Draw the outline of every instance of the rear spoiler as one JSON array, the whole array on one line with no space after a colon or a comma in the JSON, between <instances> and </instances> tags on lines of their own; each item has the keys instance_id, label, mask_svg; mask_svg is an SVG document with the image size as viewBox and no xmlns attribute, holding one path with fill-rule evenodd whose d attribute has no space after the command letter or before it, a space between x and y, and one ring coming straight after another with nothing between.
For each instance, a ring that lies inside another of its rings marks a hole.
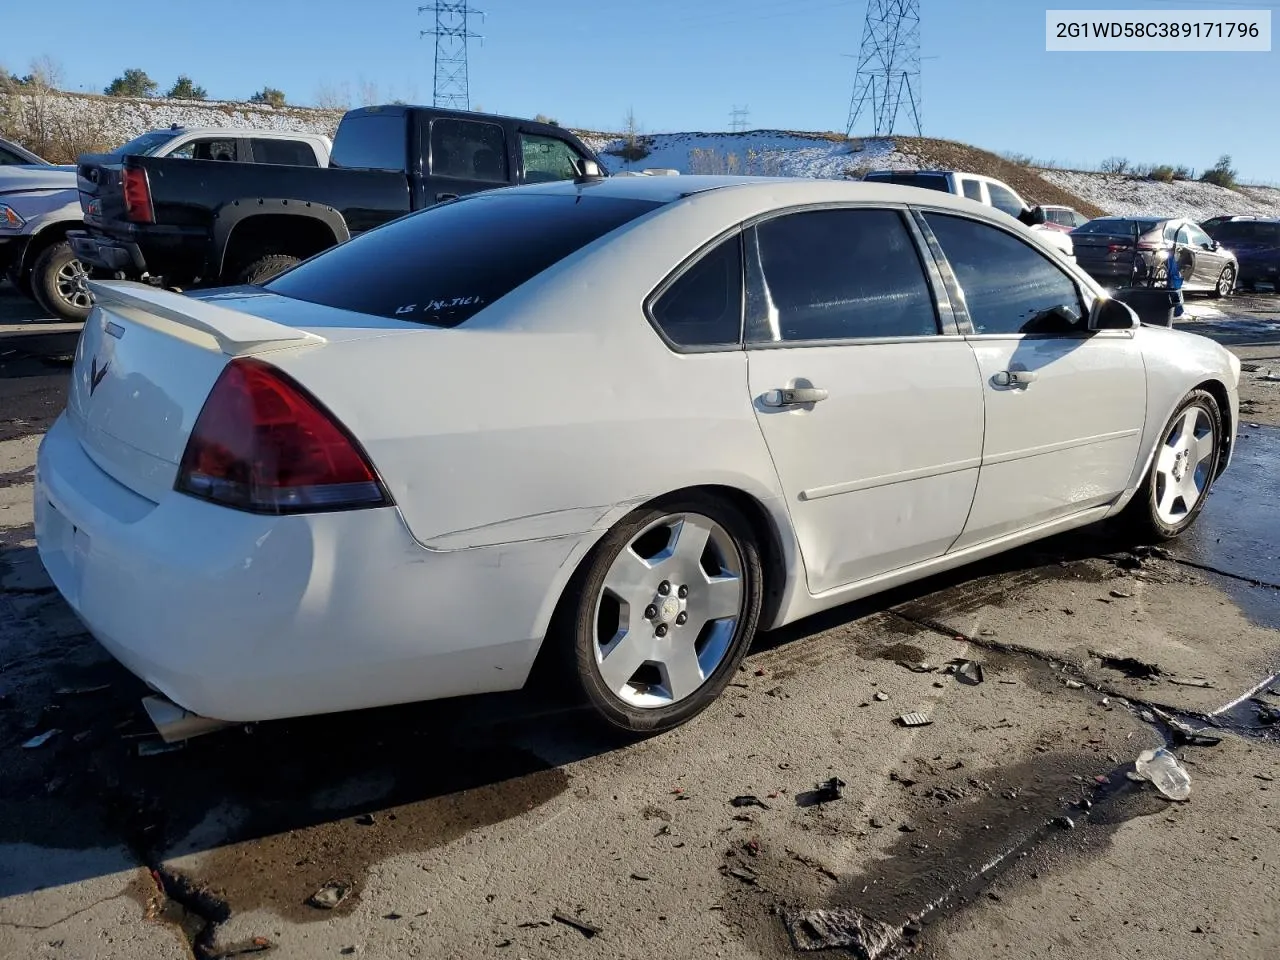
<instances>
[{"instance_id":1,"label":"rear spoiler","mask_svg":"<svg viewBox=\"0 0 1280 960\"><path fill-rule=\"evenodd\" d=\"M86 284L97 305L120 307L154 316L200 331L213 337L224 355L235 356L250 353L267 344L321 344L327 342L323 337L250 314L229 309L139 282L87 280Z\"/></svg>"}]
</instances>

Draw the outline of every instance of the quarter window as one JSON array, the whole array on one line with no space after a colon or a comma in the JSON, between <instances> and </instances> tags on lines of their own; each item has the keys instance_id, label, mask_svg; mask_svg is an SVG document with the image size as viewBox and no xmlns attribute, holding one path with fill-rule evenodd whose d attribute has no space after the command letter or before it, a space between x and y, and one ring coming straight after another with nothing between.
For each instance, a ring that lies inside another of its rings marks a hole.
<instances>
[{"instance_id":1,"label":"quarter window","mask_svg":"<svg viewBox=\"0 0 1280 960\"><path fill-rule=\"evenodd\" d=\"M721 242L689 268L657 299L652 308L653 319L665 335L675 344L686 347L733 345L739 344L742 318L743 276L741 234L736 234Z\"/></svg>"},{"instance_id":2,"label":"quarter window","mask_svg":"<svg viewBox=\"0 0 1280 960\"><path fill-rule=\"evenodd\" d=\"M1070 333L1085 329L1085 319L1080 296L1074 281L1045 256L1011 234L992 226L966 218L930 212L925 217L959 282L975 332L979 334Z\"/></svg>"},{"instance_id":3,"label":"quarter window","mask_svg":"<svg viewBox=\"0 0 1280 960\"><path fill-rule=\"evenodd\" d=\"M938 332L935 304L919 254L901 214L893 210L843 209L796 213L765 221L751 231L747 247L748 339L759 342L833 340L931 335Z\"/></svg>"},{"instance_id":4,"label":"quarter window","mask_svg":"<svg viewBox=\"0 0 1280 960\"><path fill-rule=\"evenodd\" d=\"M508 180L508 171L504 131L501 126L491 123L451 119L437 119L431 123L431 169L434 176L486 182L504 182Z\"/></svg>"}]
</instances>

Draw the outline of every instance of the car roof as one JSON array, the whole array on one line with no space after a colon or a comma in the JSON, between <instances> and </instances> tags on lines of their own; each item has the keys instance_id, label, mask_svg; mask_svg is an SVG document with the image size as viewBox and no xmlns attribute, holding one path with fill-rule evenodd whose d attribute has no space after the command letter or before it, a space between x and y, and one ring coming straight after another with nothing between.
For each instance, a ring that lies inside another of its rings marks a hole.
<instances>
[{"instance_id":1,"label":"car roof","mask_svg":"<svg viewBox=\"0 0 1280 960\"><path fill-rule=\"evenodd\" d=\"M244 127L171 127L167 128L157 128L147 131L148 134L168 134L174 136L193 134L204 136L220 136L233 138L252 137L287 138L314 137L325 139L325 135L307 131L261 129Z\"/></svg>"}]
</instances>

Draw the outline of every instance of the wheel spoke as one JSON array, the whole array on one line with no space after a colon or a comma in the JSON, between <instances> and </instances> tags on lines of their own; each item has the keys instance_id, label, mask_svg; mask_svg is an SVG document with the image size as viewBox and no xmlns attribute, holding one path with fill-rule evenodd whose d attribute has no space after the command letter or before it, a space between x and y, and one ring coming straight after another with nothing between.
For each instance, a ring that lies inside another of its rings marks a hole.
<instances>
[{"instance_id":1,"label":"wheel spoke","mask_svg":"<svg viewBox=\"0 0 1280 960\"><path fill-rule=\"evenodd\" d=\"M1166 445L1161 447L1157 460L1157 472L1166 475L1170 474L1174 465L1177 451L1174 447Z\"/></svg>"},{"instance_id":2,"label":"wheel spoke","mask_svg":"<svg viewBox=\"0 0 1280 960\"><path fill-rule=\"evenodd\" d=\"M700 599L696 606L703 622L738 617L741 606L742 586L740 577L731 575L709 578L705 585L698 585L695 589Z\"/></svg>"},{"instance_id":3,"label":"wheel spoke","mask_svg":"<svg viewBox=\"0 0 1280 960\"><path fill-rule=\"evenodd\" d=\"M1196 468L1211 458L1215 450L1215 435L1211 431L1204 436L1195 438L1192 443L1189 470L1193 474Z\"/></svg>"},{"instance_id":4,"label":"wheel spoke","mask_svg":"<svg viewBox=\"0 0 1280 960\"><path fill-rule=\"evenodd\" d=\"M1181 494L1181 485L1169 478L1164 487L1164 491L1159 503L1158 510L1167 523L1173 516L1173 507L1176 501Z\"/></svg>"},{"instance_id":5,"label":"wheel spoke","mask_svg":"<svg viewBox=\"0 0 1280 960\"><path fill-rule=\"evenodd\" d=\"M639 629L628 629L601 661L600 666L601 675L609 689L616 694L621 692L642 664L651 658L653 652L651 640L644 636L643 628Z\"/></svg>"},{"instance_id":6,"label":"wheel spoke","mask_svg":"<svg viewBox=\"0 0 1280 960\"><path fill-rule=\"evenodd\" d=\"M1182 419L1179 432L1179 438L1185 442L1194 441L1196 425L1201 412L1198 407L1193 407L1187 410Z\"/></svg>"},{"instance_id":7,"label":"wheel spoke","mask_svg":"<svg viewBox=\"0 0 1280 960\"><path fill-rule=\"evenodd\" d=\"M710 525L704 518L687 516L680 521L675 536L675 541L672 551L672 558L684 569L691 571L699 566L711 533Z\"/></svg>"},{"instance_id":8,"label":"wheel spoke","mask_svg":"<svg viewBox=\"0 0 1280 960\"><path fill-rule=\"evenodd\" d=\"M662 667L665 683L674 700L680 700L695 692L705 679L693 646L693 637L687 634L672 643L670 651L664 656Z\"/></svg>"},{"instance_id":9,"label":"wheel spoke","mask_svg":"<svg viewBox=\"0 0 1280 960\"><path fill-rule=\"evenodd\" d=\"M642 606L646 603L653 589L652 584L655 575L652 566L629 546L623 549L615 560L605 579L604 588L617 598L633 605L638 603Z\"/></svg>"}]
</instances>

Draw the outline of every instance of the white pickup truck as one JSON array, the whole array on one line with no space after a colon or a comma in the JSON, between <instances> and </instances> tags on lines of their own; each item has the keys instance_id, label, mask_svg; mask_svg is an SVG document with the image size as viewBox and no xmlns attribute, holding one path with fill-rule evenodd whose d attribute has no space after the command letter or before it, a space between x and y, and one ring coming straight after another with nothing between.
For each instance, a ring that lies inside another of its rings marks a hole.
<instances>
[{"instance_id":1,"label":"white pickup truck","mask_svg":"<svg viewBox=\"0 0 1280 960\"><path fill-rule=\"evenodd\" d=\"M994 178L974 173L945 170L876 170L866 174L862 180L934 189L958 195L995 207L1026 224L1029 228L1042 234L1042 238L1074 262L1074 246L1067 233L1043 222L1036 223L1035 208L1029 204L1010 186Z\"/></svg>"},{"instance_id":2,"label":"white pickup truck","mask_svg":"<svg viewBox=\"0 0 1280 960\"><path fill-rule=\"evenodd\" d=\"M19 290L36 301L46 311L64 320L85 320L93 304L83 282L85 272L66 240L66 231L83 227L83 213L79 198L76 165L0 166L0 267ZM263 163L310 167L328 167L332 143L328 136L308 133L237 128L189 128L175 127L145 132L104 157L147 156Z\"/></svg>"}]
</instances>

